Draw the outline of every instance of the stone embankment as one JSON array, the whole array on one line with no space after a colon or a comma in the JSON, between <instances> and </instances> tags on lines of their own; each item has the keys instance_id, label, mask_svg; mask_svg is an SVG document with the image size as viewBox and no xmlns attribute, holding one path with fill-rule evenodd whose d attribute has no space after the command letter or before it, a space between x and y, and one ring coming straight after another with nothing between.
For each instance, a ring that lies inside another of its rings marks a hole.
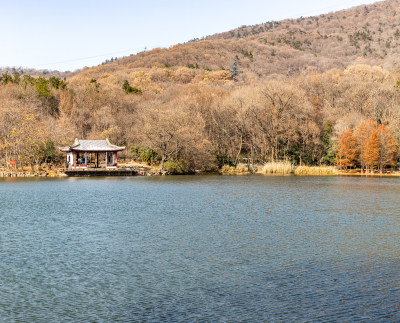
<instances>
[{"instance_id":1,"label":"stone embankment","mask_svg":"<svg viewBox=\"0 0 400 323\"><path fill-rule=\"evenodd\" d=\"M0 177L52 177L75 176L160 176L169 174L165 171L161 171L159 168L140 165L136 165L134 166L120 167L117 169L106 169L102 168L98 169L92 168L86 169L66 170L65 168L57 167L38 167L30 168L27 167L15 169L0 168Z\"/></svg>"},{"instance_id":2,"label":"stone embankment","mask_svg":"<svg viewBox=\"0 0 400 323\"><path fill-rule=\"evenodd\" d=\"M55 170L50 171L46 170L33 170L29 171L21 170L10 170L0 169L0 177L59 177L66 176L63 171Z\"/></svg>"}]
</instances>

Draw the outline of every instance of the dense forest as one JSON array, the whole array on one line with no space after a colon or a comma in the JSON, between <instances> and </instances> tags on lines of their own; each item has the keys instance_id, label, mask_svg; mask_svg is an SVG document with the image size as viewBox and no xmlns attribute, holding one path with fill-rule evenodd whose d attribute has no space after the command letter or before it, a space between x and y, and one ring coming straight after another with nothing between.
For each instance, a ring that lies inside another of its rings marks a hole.
<instances>
[{"instance_id":1,"label":"dense forest","mask_svg":"<svg viewBox=\"0 0 400 323\"><path fill-rule=\"evenodd\" d=\"M397 13L399 1L386 1L366 7L362 6L333 14L241 28L237 30L165 49L156 49L83 70L67 76L55 75L33 76L5 70L0 77L0 158L3 164L14 158L21 164L57 163L63 160L56 147L72 144L75 137L83 139L109 139L113 143L127 146L126 157L183 171L197 169L209 170L242 163L254 164L272 161L289 161L297 165L337 165L341 167L361 167L367 170L395 165L397 161L397 149L400 138L400 85L395 54L398 45L396 31L400 23ZM342 47L326 47L338 43ZM266 41L259 41L268 34Z\"/></svg>"}]
</instances>

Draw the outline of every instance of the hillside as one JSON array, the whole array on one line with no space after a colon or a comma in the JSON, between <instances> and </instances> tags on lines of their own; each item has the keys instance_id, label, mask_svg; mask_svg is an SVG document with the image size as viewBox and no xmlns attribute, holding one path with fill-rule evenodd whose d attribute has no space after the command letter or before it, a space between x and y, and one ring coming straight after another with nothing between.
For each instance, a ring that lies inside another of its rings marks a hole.
<instances>
[{"instance_id":1,"label":"hillside","mask_svg":"<svg viewBox=\"0 0 400 323\"><path fill-rule=\"evenodd\" d=\"M291 76L306 72L323 72L333 68L345 69L348 65L357 64L377 65L391 71L397 71L400 54L398 48L400 44L400 0L389 0L366 6L361 6L333 13L312 17L272 22L251 26L243 26L237 29L207 37L206 39L193 41L166 49L157 49L120 59L115 62L82 71L81 75L95 78L113 74L114 75L128 76L130 72L141 70L146 71L152 68L163 68L174 70L184 67L195 70L192 74L203 74L199 71L228 71L236 58L241 75L251 74L263 79L273 78L277 75Z\"/></svg>"}]
</instances>

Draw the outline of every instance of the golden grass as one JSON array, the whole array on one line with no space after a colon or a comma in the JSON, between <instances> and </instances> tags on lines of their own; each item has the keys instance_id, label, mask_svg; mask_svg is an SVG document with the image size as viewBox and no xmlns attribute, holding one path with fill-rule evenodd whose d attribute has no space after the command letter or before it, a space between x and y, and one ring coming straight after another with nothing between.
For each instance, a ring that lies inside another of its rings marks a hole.
<instances>
[{"instance_id":1,"label":"golden grass","mask_svg":"<svg viewBox=\"0 0 400 323\"><path fill-rule=\"evenodd\" d=\"M294 170L295 175L336 175L340 173L339 169L335 167L331 166L299 166Z\"/></svg>"},{"instance_id":2,"label":"golden grass","mask_svg":"<svg viewBox=\"0 0 400 323\"><path fill-rule=\"evenodd\" d=\"M301 166L295 167L289 162L268 162L261 169L260 173L265 174L278 174L283 175L287 174L304 175L336 175L341 172L335 167L331 166Z\"/></svg>"},{"instance_id":3,"label":"golden grass","mask_svg":"<svg viewBox=\"0 0 400 323\"><path fill-rule=\"evenodd\" d=\"M248 165L240 163L236 166L237 167L226 165L224 165L221 169L221 173L224 174L237 174L235 175L242 174L247 174L251 173L251 171L248 166Z\"/></svg>"},{"instance_id":4,"label":"golden grass","mask_svg":"<svg viewBox=\"0 0 400 323\"><path fill-rule=\"evenodd\" d=\"M293 169L294 169L293 165L289 162L268 162L262 167L261 172L263 174L289 174L293 173Z\"/></svg>"}]
</instances>

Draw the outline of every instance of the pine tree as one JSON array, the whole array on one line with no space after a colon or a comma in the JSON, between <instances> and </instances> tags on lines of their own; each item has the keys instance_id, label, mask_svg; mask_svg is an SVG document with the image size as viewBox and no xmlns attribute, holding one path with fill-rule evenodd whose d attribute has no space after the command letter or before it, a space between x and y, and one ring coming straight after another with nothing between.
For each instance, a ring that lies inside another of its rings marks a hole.
<instances>
[{"instance_id":1,"label":"pine tree","mask_svg":"<svg viewBox=\"0 0 400 323\"><path fill-rule=\"evenodd\" d=\"M237 76L238 76L237 63L236 59L235 59L232 64L230 71L230 72L232 79L236 80Z\"/></svg>"},{"instance_id":2,"label":"pine tree","mask_svg":"<svg viewBox=\"0 0 400 323\"><path fill-rule=\"evenodd\" d=\"M129 84L128 80L125 80L122 87L125 92L128 93L129 93L130 84Z\"/></svg>"},{"instance_id":3,"label":"pine tree","mask_svg":"<svg viewBox=\"0 0 400 323\"><path fill-rule=\"evenodd\" d=\"M328 120L325 125L321 139L323 143L323 156L321 161L322 161L328 164L328 165L332 165L335 161L335 149L334 149L332 144L331 139L333 128L333 124L332 122Z\"/></svg>"},{"instance_id":4,"label":"pine tree","mask_svg":"<svg viewBox=\"0 0 400 323\"><path fill-rule=\"evenodd\" d=\"M130 86L129 82L126 79L123 84L122 88L127 94L132 93L140 94L142 93L141 90L134 87Z\"/></svg>"}]
</instances>

